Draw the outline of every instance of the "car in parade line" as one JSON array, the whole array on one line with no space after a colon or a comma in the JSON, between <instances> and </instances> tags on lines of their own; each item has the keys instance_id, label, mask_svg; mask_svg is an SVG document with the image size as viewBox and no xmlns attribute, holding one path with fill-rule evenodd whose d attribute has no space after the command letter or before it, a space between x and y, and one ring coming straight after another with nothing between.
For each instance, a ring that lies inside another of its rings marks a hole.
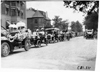
<instances>
[{"instance_id":1,"label":"car in parade line","mask_svg":"<svg viewBox=\"0 0 100 72\"><path fill-rule=\"evenodd\" d=\"M41 44L45 44L48 45L48 41L46 32L45 32L43 28L43 30L37 29L35 30L37 31L34 31L31 37L31 45L35 45L34 46L39 48L40 46L41 48Z\"/></svg>"},{"instance_id":2,"label":"car in parade line","mask_svg":"<svg viewBox=\"0 0 100 72\"><path fill-rule=\"evenodd\" d=\"M48 28L44 30L47 32L47 38L49 43L54 43L59 41L59 36L61 35L58 35L59 29L57 28Z\"/></svg>"},{"instance_id":3,"label":"car in parade line","mask_svg":"<svg viewBox=\"0 0 100 72\"><path fill-rule=\"evenodd\" d=\"M9 31L7 31L3 26L2 29L5 29L3 30L1 30L1 54L2 57L5 57L9 55L9 53L13 52L15 49L15 47L19 49L20 48L24 48L26 52L27 51L30 49L30 43L29 36L27 35L29 35L26 29L25 28L24 22L22 26L22 22L18 22L18 25L16 24L17 25L13 24L9 25ZM2 32L3 31L5 30L7 32L7 33Z\"/></svg>"},{"instance_id":4,"label":"car in parade line","mask_svg":"<svg viewBox=\"0 0 100 72\"><path fill-rule=\"evenodd\" d=\"M85 33L84 31L84 36L86 39L90 38L94 38L94 36L93 29L86 29Z\"/></svg>"}]
</instances>

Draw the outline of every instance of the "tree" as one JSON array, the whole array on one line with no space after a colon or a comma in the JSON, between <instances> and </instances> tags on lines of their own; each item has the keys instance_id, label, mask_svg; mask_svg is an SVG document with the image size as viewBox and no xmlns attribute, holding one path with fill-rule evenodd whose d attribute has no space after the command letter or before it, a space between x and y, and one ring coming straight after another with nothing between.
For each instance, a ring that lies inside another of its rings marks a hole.
<instances>
[{"instance_id":1,"label":"tree","mask_svg":"<svg viewBox=\"0 0 100 72\"><path fill-rule=\"evenodd\" d=\"M86 29L94 29L94 31L97 30L98 26L98 15L95 11L95 13L93 13L87 16L85 19L84 26L85 24Z\"/></svg>"},{"instance_id":2,"label":"tree","mask_svg":"<svg viewBox=\"0 0 100 72\"><path fill-rule=\"evenodd\" d=\"M88 15L94 12L98 12L99 10L99 1L92 1L94 0L90 1L68 1L64 0L64 6L72 8L78 11L80 11L86 13L88 14L86 15Z\"/></svg>"},{"instance_id":3,"label":"tree","mask_svg":"<svg viewBox=\"0 0 100 72\"><path fill-rule=\"evenodd\" d=\"M68 24L69 24L67 20L63 20L62 22L61 20L61 26L62 28L60 29L64 30L68 30Z\"/></svg>"},{"instance_id":4,"label":"tree","mask_svg":"<svg viewBox=\"0 0 100 72\"><path fill-rule=\"evenodd\" d=\"M77 11L79 11L87 14L87 16L85 18L84 24L86 28L91 29L97 30L98 26L98 17L99 13L98 15L99 11L99 1L66 1L64 0L64 6L72 8Z\"/></svg>"},{"instance_id":5,"label":"tree","mask_svg":"<svg viewBox=\"0 0 100 72\"><path fill-rule=\"evenodd\" d=\"M71 23L71 27L72 31L77 32L82 32L82 26L79 22L79 21L74 22L73 20Z\"/></svg>"},{"instance_id":6,"label":"tree","mask_svg":"<svg viewBox=\"0 0 100 72\"><path fill-rule=\"evenodd\" d=\"M76 24L77 32L82 32L82 27L81 23L78 22L80 21L76 21Z\"/></svg>"},{"instance_id":7,"label":"tree","mask_svg":"<svg viewBox=\"0 0 100 72\"><path fill-rule=\"evenodd\" d=\"M54 25L55 27L59 27L59 26L61 22L62 18L58 17L60 16L55 16L54 19L51 19L54 21Z\"/></svg>"},{"instance_id":8,"label":"tree","mask_svg":"<svg viewBox=\"0 0 100 72\"><path fill-rule=\"evenodd\" d=\"M71 30L75 32L76 32L75 22L73 20L71 23Z\"/></svg>"},{"instance_id":9,"label":"tree","mask_svg":"<svg viewBox=\"0 0 100 72\"><path fill-rule=\"evenodd\" d=\"M56 27L62 30L66 30L68 27L68 21L66 20L61 20L63 19L58 16L55 16L54 19L52 19L54 22L54 27Z\"/></svg>"}]
</instances>

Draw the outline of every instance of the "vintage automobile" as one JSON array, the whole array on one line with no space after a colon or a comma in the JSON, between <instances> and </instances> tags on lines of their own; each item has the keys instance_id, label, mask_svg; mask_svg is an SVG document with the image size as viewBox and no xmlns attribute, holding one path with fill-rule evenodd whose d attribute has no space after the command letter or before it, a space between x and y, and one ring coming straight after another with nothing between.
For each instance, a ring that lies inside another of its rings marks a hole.
<instances>
[{"instance_id":1,"label":"vintage automobile","mask_svg":"<svg viewBox=\"0 0 100 72\"><path fill-rule=\"evenodd\" d=\"M38 36L36 32L33 32L33 33L30 40L31 41L31 45L35 45L34 46L39 48L40 46L41 48L41 43L39 35Z\"/></svg>"},{"instance_id":2,"label":"vintage automobile","mask_svg":"<svg viewBox=\"0 0 100 72\"><path fill-rule=\"evenodd\" d=\"M1 56L5 57L9 55L9 53L14 51L15 47L18 48L24 48L26 52L27 51L28 51L30 47L30 40L28 35L29 35L27 31L26 29L25 31L25 26L20 24L22 23L20 22L21 23L14 25L16 24L12 24L9 26L9 30L8 34L4 35L6 34L1 33Z\"/></svg>"},{"instance_id":3,"label":"vintage automobile","mask_svg":"<svg viewBox=\"0 0 100 72\"><path fill-rule=\"evenodd\" d=\"M69 41L71 37L70 36L71 33L68 31L66 33L66 39Z\"/></svg>"},{"instance_id":4,"label":"vintage automobile","mask_svg":"<svg viewBox=\"0 0 100 72\"><path fill-rule=\"evenodd\" d=\"M45 32L38 29L34 32L33 33L31 39L31 44L35 46L36 47L41 47L41 44L45 44L48 45L48 43L47 34ZM38 30L38 31L37 32L37 30Z\"/></svg>"},{"instance_id":5,"label":"vintage automobile","mask_svg":"<svg viewBox=\"0 0 100 72\"><path fill-rule=\"evenodd\" d=\"M62 31L60 31L59 36L59 41L64 41L66 38L66 32Z\"/></svg>"},{"instance_id":6,"label":"vintage automobile","mask_svg":"<svg viewBox=\"0 0 100 72\"><path fill-rule=\"evenodd\" d=\"M58 42L59 38L58 37L58 29L56 28L48 28L44 30L47 32L47 38L49 43L51 43Z\"/></svg>"},{"instance_id":7,"label":"vintage automobile","mask_svg":"<svg viewBox=\"0 0 100 72\"><path fill-rule=\"evenodd\" d=\"M54 37L53 28L49 28L45 29L45 30L47 34L48 43L52 43L54 39Z\"/></svg>"},{"instance_id":8,"label":"vintage automobile","mask_svg":"<svg viewBox=\"0 0 100 72\"><path fill-rule=\"evenodd\" d=\"M84 36L86 39L90 38L94 38L93 29L86 29L86 32L85 30Z\"/></svg>"},{"instance_id":9,"label":"vintage automobile","mask_svg":"<svg viewBox=\"0 0 100 72\"><path fill-rule=\"evenodd\" d=\"M1 56L7 56L8 55L11 48L11 44L7 37L7 36L9 33L2 25L1 27Z\"/></svg>"},{"instance_id":10,"label":"vintage automobile","mask_svg":"<svg viewBox=\"0 0 100 72\"><path fill-rule=\"evenodd\" d=\"M41 45L42 43L48 45L47 33L43 30L41 30L40 29L39 34Z\"/></svg>"}]
</instances>

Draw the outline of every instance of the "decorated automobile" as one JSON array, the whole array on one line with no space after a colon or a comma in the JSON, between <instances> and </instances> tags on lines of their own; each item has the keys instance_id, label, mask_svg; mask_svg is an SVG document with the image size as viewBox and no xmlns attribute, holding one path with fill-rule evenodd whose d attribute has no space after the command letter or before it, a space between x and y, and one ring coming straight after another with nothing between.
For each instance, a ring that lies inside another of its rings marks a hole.
<instances>
[{"instance_id":1,"label":"decorated automobile","mask_svg":"<svg viewBox=\"0 0 100 72\"><path fill-rule=\"evenodd\" d=\"M54 31L57 32L53 29L55 28L49 28L44 30L47 32L47 38L49 43L52 43L53 42L54 44L55 40L55 36Z\"/></svg>"},{"instance_id":2,"label":"decorated automobile","mask_svg":"<svg viewBox=\"0 0 100 72\"><path fill-rule=\"evenodd\" d=\"M25 23L21 22L18 22L16 25L14 24L9 25L9 29L8 34L3 34L2 32L1 41L1 55L4 57L9 55L9 53L14 51L15 47L18 48L24 48L26 52L27 51L28 51L30 47L30 41L28 32L25 26Z\"/></svg>"},{"instance_id":3,"label":"decorated automobile","mask_svg":"<svg viewBox=\"0 0 100 72\"><path fill-rule=\"evenodd\" d=\"M41 47L40 37L39 36L37 32L38 31L34 31L32 34L31 39L31 45L34 45L36 47Z\"/></svg>"},{"instance_id":4,"label":"decorated automobile","mask_svg":"<svg viewBox=\"0 0 100 72\"><path fill-rule=\"evenodd\" d=\"M71 34L68 30L66 33L66 39L69 41L71 37Z\"/></svg>"},{"instance_id":5,"label":"decorated automobile","mask_svg":"<svg viewBox=\"0 0 100 72\"><path fill-rule=\"evenodd\" d=\"M86 29L86 32L85 30L84 36L86 39L90 38L94 38L93 29Z\"/></svg>"},{"instance_id":6,"label":"decorated automobile","mask_svg":"<svg viewBox=\"0 0 100 72\"><path fill-rule=\"evenodd\" d=\"M33 32L31 40L31 44L36 46L37 47L41 47L41 44L45 44L48 45L48 41L46 32L44 30L40 30L38 29L34 32Z\"/></svg>"},{"instance_id":7,"label":"decorated automobile","mask_svg":"<svg viewBox=\"0 0 100 72\"><path fill-rule=\"evenodd\" d=\"M1 27L1 56L7 56L8 55L11 48L10 46L11 46L10 42L7 37L7 36L9 33L2 25Z\"/></svg>"},{"instance_id":8,"label":"decorated automobile","mask_svg":"<svg viewBox=\"0 0 100 72\"><path fill-rule=\"evenodd\" d=\"M40 38L40 42L45 44L48 45L47 33L45 31L43 27L39 32L40 33L38 33Z\"/></svg>"}]
</instances>

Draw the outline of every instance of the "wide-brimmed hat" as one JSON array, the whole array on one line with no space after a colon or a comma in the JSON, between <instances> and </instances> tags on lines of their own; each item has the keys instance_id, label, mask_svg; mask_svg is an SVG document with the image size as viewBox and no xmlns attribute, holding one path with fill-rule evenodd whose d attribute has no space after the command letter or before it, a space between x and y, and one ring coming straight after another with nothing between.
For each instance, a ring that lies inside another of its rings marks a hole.
<instances>
[{"instance_id":1,"label":"wide-brimmed hat","mask_svg":"<svg viewBox=\"0 0 100 72\"><path fill-rule=\"evenodd\" d=\"M39 29L36 29L36 31L39 31Z\"/></svg>"},{"instance_id":2,"label":"wide-brimmed hat","mask_svg":"<svg viewBox=\"0 0 100 72\"><path fill-rule=\"evenodd\" d=\"M26 24L24 22L20 21L16 24L18 27L22 26L26 27Z\"/></svg>"}]
</instances>

